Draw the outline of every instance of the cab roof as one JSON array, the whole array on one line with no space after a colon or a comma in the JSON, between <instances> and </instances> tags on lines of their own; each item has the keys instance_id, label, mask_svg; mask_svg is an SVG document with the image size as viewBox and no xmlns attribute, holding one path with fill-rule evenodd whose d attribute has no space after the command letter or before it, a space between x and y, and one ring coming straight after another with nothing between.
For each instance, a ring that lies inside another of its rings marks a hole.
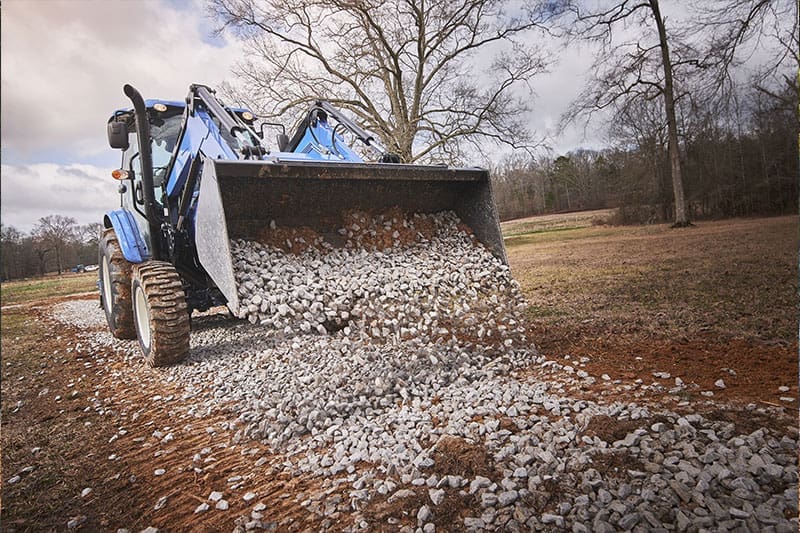
<instances>
[{"instance_id":1,"label":"cab roof","mask_svg":"<svg viewBox=\"0 0 800 533\"><path fill-rule=\"evenodd\" d=\"M182 109L186 107L186 101L176 101L157 99L148 99L144 102L147 109L152 109L155 104L162 104L168 107ZM133 113L133 108L122 108L115 111L109 119L109 123L117 116L121 114ZM245 108L235 107L228 107L232 112L241 113L251 110Z\"/></svg>"}]
</instances>

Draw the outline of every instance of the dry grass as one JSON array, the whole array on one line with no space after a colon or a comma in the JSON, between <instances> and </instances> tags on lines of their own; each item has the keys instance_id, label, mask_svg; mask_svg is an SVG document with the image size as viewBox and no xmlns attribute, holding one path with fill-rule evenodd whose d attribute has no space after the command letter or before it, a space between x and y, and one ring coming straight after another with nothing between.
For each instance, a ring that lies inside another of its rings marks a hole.
<instances>
[{"instance_id":1,"label":"dry grass","mask_svg":"<svg viewBox=\"0 0 800 533\"><path fill-rule=\"evenodd\" d=\"M0 285L0 302L2 306L18 304L45 298L97 291L98 272L76 273L66 273L60 276L50 275L39 278L5 282Z\"/></svg>"},{"instance_id":2,"label":"dry grass","mask_svg":"<svg viewBox=\"0 0 800 533\"><path fill-rule=\"evenodd\" d=\"M710 333L720 338L739 338L792 343L797 335L797 279L798 217L786 217L705 222L688 229L672 229L668 226L583 228L574 230L516 236L506 239L512 269L531 305L531 318L540 325L581 327L612 334L634 333L641 336L678 338Z\"/></svg>"},{"instance_id":3,"label":"dry grass","mask_svg":"<svg viewBox=\"0 0 800 533\"><path fill-rule=\"evenodd\" d=\"M501 223L502 232L507 237L535 233L580 228L606 224L614 215L615 209L603 209L597 210L548 215L543 215L512 220Z\"/></svg>"}]
</instances>

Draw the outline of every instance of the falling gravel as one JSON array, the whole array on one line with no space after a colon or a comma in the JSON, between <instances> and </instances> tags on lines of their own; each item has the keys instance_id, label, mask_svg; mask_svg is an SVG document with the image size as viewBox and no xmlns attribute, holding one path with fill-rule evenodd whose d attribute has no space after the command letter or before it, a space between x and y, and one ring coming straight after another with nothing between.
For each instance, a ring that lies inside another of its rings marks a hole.
<instances>
[{"instance_id":1,"label":"falling gravel","mask_svg":"<svg viewBox=\"0 0 800 533\"><path fill-rule=\"evenodd\" d=\"M353 234L353 229L362 229L357 223L339 230L349 237L341 248L318 241L297 255L253 241L235 240L231 249L241 301L238 317L290 334L313 332L321 334L340 332L347 338L380 341L416 340L422 343L452 338L473 339L479 344L503 344L507 347L524 340L522 321L525 303L508 267L476 241L451 211L439 214L389 219L383 224L373 218L369 220L369 227L380 226L384 232L392 231L393 224L403 227L405 234L411 233L412 239L393 240L391 246L381 249L363 246L363 242L376 235ZM415 222L429 229L430 238L415 229Z\"/></svg>"}]
</instances>

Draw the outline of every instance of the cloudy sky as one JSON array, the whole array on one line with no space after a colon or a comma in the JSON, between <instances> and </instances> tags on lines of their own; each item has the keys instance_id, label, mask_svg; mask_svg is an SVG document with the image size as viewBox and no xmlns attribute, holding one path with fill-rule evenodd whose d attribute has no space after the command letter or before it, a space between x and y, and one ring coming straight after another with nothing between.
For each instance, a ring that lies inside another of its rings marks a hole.
<instances>
[{"instance_id":1,"label":"cloudy sky","mask_svg":"<svg viewBox=\"0 0 800 533\"><path fill-rule=\"evenodd\" d=\"M0 48L2 72L0 214L3 223L28 233L40 218L54 213L73 217L81 224L101 221L103 213L118 205L117 185L109 173L119 165L119 152L108 148L105 130L107 120L113 110L130 105L121 88L126 82L136 86L146 98L183 99L190 83L202 83L213 87L231 78L231 71L242 51L236 40L212 36L213 25L204 15L202 0L144 0L140 1L70 0L4 0L2 7L2 27ZM565 107L579 90L589 61L588 53L572 48L547 75L537 80L533 87L536 93L530 118L534 131L551 135L549 142L557 154L584 144L597 147L599 140L582 138L582 128L556 138L551 133Z\"/></svg>"}]
</instances>

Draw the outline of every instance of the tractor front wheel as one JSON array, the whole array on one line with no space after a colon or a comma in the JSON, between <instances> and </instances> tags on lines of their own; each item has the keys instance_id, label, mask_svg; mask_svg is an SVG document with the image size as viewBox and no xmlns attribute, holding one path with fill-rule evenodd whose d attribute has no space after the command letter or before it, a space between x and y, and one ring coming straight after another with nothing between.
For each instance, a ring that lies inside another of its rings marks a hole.
<instances>
[{"instance_id":1,"label":"tractor front wheel","mask_svg":"<svg viewBox=\"0 0 800 533\"><path fill-rule=\"evenodd\" d=\"M104 310L109 328L114 337L121 339L135 339L136 335L133 316L131 293L131 280L132 264L125 259L113 228L107 228L102 232L99 244L98 272L99 276L101 303Z\"/></svg>"},{"instance_id":2,"label":"tractor front wheel","mask_svg":"<svg viewBox=\"0 0 800 533\"><path fill-rule=\"evenodd\" d=\"M147 261L134 266L131 287L134 320L139 343L145 359L150 366L157 367L178 363L186 357L189 351L190 323L184 292L179 274L170 263L159 261Z\"/></svg>"}]
</instances>

